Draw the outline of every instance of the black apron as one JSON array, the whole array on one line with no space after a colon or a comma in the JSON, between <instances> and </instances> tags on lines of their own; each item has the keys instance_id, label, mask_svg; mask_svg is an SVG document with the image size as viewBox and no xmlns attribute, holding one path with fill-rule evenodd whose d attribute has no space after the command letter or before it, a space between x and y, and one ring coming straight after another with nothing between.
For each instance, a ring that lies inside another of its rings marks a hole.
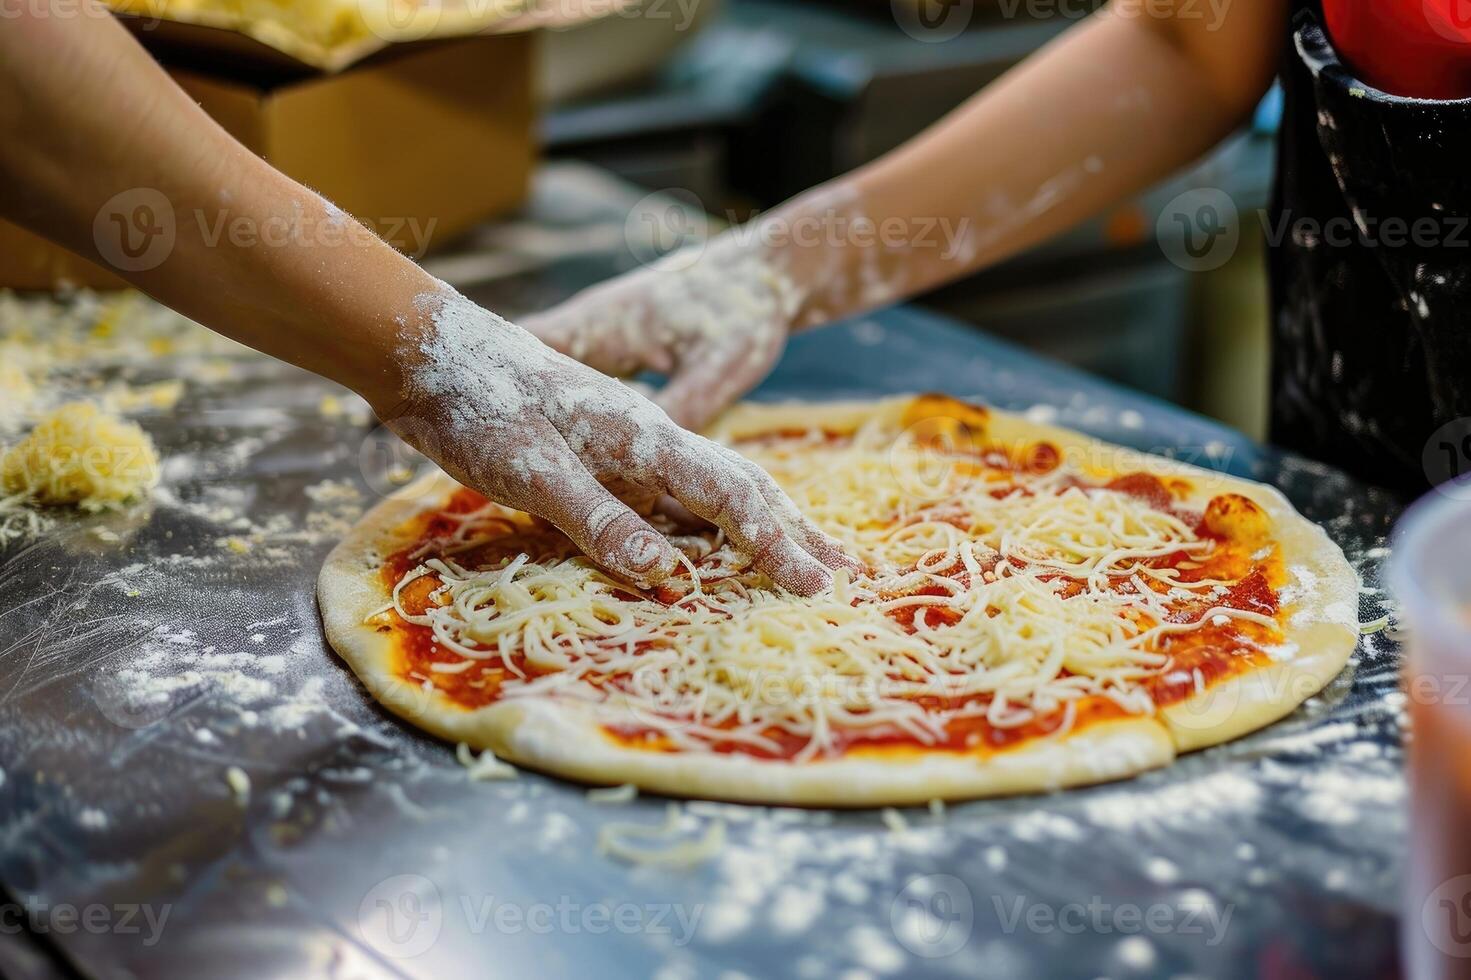
<instances>
[{"instance_id":1,"label":"black apron","mask_svg":"<svg viewBox=\"0 0 1471 980\"><path fill-rule=\"evenodd\" d=\"M1355 79L1325 37L1316 4L1302 3L1296 13L1283 72L1284 110L1279 140L1277 184L1268 225L1273 326L1272 441L1340 467L1373 483L1413 493L1471 470L1471 163L1471 101L1413 100L1384 94Z\"/></svg>"}]
</instances>

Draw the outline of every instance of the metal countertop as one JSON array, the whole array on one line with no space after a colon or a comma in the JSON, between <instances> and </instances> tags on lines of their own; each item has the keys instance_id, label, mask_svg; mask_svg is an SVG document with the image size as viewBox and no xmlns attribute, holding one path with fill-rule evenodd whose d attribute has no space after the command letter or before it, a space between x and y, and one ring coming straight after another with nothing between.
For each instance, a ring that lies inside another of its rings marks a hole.
<instances>
[{"instance_id":1,"label":"metal countertop","mask_svg":"<svg viewBox=\"0 0 1471 980\"><path fill-rule=\"evenodd\" d=\"M504 783L471 783L448 745L420 736L376 707L323 641L312 592L318 565L344 527L386 487L385 468L406 458L341 390L295 369L243 352L215 356L163 355L124 369L138 380L183 376L189 385L177 407L141 416L168 462L156 499L121 515L65 518L48 535L0 552L0 876L14 901L31 904L33 932L87 976L830 976L1132 977L1270 975L1383 976L1394 969L1397 885L1405 847L1398 650L1387 634L1366 637L1347 671L1283 723L1128 782L1060 793L903 812L909 829L890 828L877 813L682 806L690 832L722 818L730 839L719 857L689 872L627 867L596 852L598 830L611 821L662 822L667 800L594 805L579 786L532 774ZM1213 423L999 343L969 328L903 307L801 336L756 397L821 399L937 389L1025 411L1137 448L1168 451L1276 484L1342 545L1372 591L1398 502L1312 462L1259 447ZM548 302L633 261L621 239L632 195L572 167L548 171L525 221L485 233L494 255L453 266L477 299L512 313ZM1360 617L1381 616L1381 596L1366 592ZM68 921L57 903L100 910Z\"/></svg>"}]
</instances>

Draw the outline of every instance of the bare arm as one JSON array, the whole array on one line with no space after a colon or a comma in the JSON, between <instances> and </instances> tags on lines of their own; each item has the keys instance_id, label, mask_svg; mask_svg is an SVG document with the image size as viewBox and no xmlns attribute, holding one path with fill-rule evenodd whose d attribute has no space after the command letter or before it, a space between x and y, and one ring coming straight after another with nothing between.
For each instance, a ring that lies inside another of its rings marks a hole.
<instances>
[{"instance_id":1,"label":"bare arm","mask_svg":"<svg viewBox=\"0 0 1471 980\"><path fill-rule=\"evenodd\" d=\"M460 480L501 502L542 516L563 530L588 555L631 581L652 585L677 567L676 551L627 503L670 494L691 511L717 524L778 584L808 595L831 581L824 565L851 565L834 543L806 520L766 474L732 453L678 428L657 407L611 379L573 361L429 276L314 193L266 165L205 116L95 0L26 6L0 23L0 214L114 268L133 284L205 325L260 350L334 379L361 393L388 424ZM225 225L245 230L245 235L219 234Z\"/></svg>"},{"instance_id":2,"label":"bare arm","mask_svg":"<svg viewBox=\"0 0 1471 980\"><path fill-rule=\"evenodd\" d=\"M394 318L412 310L413 297L436 287L434 280L372 235L332 236L332 229L349 221L319 196L266 165L216 124L165 74L103 7L89 0L83 6L57 5L49 11L25 4L18 16L0 21L0 173L11 190L0 205L6 216L107 267L117 269L119 235L141 248L152 236L173 234L172 249L139 257L148 268L118 270L126 279L184 314L257 349L308 368L363 392L388 393L400 380L390 376L397 324ZM233 222L246 236L216 233Z\"/></svg>"},{"instance_id":3,"label":"bare arm","mask_svg":"<svg viewBox=\"0 0 1471 980\"><path fill-rule=\"evenodd\" d=\"M1282 0L1225 5L1218 24L1204 4L1143 5L1118 0L1007 74L916 139L870 165L794 201L764 219L791 225L810 215L872 221L881 230L885 219L903 219L911 236L892 247L880 241L876 257L845 245L825 250L787 245L776 258L812 289L798 316L799 326L819 323L925 290L983 268L1049 238L1150 185L1204 153L1238 126L1271 84L1287 11ZM935 219L939 227L922 243L920 219Z\"/></svg>"},{"instance_id":4,"label":"bare arm","mask_svg":"<svg viewBox=\"0 0 1471 980\"><path fill-rule=\"evenodd\" d=\"M864 167L817 188L711 243L697 262L654 267L596 288L527 325L550 343L606 370L671 369L671 381L659 399L676 419L696 427L759 381L779 354L787 333L896 301L983 268L1063 231L1199 156L1238 126L1271 83L1286 13L1286 0L1226 4L1217 18L1213 5L1115 0L905 145Z\"/></svg>"}]
</instances>

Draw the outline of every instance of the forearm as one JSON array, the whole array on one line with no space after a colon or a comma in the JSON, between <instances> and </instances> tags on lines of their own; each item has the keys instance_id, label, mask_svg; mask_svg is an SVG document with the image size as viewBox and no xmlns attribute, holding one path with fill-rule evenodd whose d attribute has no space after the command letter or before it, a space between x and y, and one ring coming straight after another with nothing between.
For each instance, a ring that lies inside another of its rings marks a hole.
<instances>
[{"instance_id":1,"label":"forearm","mask_svg":"<svg viewBox=\"0 0 1471 980\"><path fill-rule=\"evenodd\" d=\"M687 510L716 524L776 584L808 596L830 585L832 568L862 571L753 463L681 429L642 396L554 351L426 274L310 191L269 168L220 130L157 68L119 26L93 5L80 17L43 11L0 20L0 183L7 190L0 212L114 269L167 304L246 344L347 384L368 398L386 424L456 478L499 502L549 520L588 556L627 581L650 587L670 576L683 558L630 504L670 495Z\"/></svg>"},{"instance_id":2,"label":"forearm","mask_svg":"<svg viewBox=\"0 0 1471 980\"><path fill-rule=\"evenodd\" d=\"M1004 76L918 138L869 165L798 198L763 217L746 235L764 244L773 265L803 287L804 298L794 326L810 326L910 296L1000 261L1056 234L1143 189L1210 148L1237 126L1271 80L1279 3L1265 0L1214 37L1197 24L1174 25L1136 12L1095 16ZM1225 45L1238 59L1225 68L1212 63Z\"/></svg>"},{"instance_id":3,"label":"forearm","mask_svg":"<svg viewBox=\"0 0 1471 980\"><path fill-rule=\"evenodd\" d=\"M30 12L0 22L0 174L9 189L1 205L7 217L113 269L142 290L221 333L367 393L399 389L392 355L398 333L415 314L414 298L435 289L434 280L311 191L277 172L235 141L188 98L112 18L93 5L80 17ZM134 254L118 252L125 235ZM157 236L163 244L152 252L145 247Z\"/></svg>"}]
</instances>

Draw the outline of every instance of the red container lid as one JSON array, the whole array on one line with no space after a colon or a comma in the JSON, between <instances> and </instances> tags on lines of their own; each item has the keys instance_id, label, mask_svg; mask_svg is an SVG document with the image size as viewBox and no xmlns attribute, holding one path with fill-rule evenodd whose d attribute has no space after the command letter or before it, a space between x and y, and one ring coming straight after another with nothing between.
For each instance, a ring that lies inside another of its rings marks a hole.
<instances>
[{"instance_id":1,"label":"red container lid","mask_svg":"<svg viewBox=\"0 0 1471 980\"><path fill-rule=\"evenodd\" d=\"M1322 0L1328 35L1341 57L1354 73L1374 87L1399 96L1440 99L1471 98L1471 0Z\"/></svg>"}]
</instances>

